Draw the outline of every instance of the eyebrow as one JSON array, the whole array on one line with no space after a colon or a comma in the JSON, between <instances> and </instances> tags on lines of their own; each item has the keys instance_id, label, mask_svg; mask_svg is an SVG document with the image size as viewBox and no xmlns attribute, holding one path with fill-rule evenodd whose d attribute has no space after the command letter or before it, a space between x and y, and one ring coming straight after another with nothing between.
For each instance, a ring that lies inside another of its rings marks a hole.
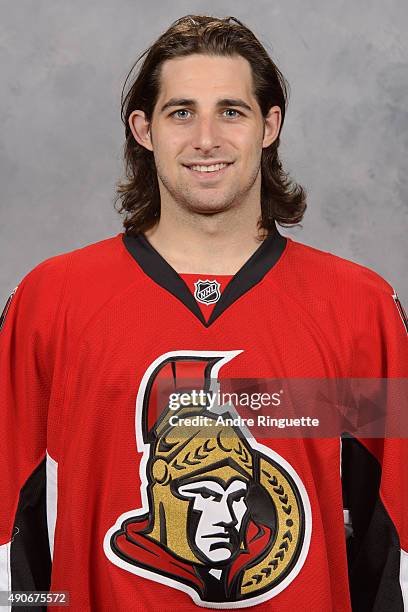
<instances>
[{"instance_id":1,"label":"eyebrow","mask_svg":"<svg viewBox=\"0 0 408 612\"><path fill-rule=\"evenodd\" d=\"M215 497L216 501L220 501L222 497L222 496L219 492L205 486L201 487L194 488L188 489L187 490L188 492L197 493L205 493L209 495L211 495Z\"/></svg>"},{"instance_id":2,"label":"eyebrow","mask_svg":"<svg viewBox=\"0 0 408 612\"><path fill-rule=\"evenodd\" d=\"M216 107L240 107L250 112L253 110L245 101L239 98L225 98L217 100ZM197 105L197 101L193 99L183 98L170 98L161 108L160 112L164 112L168 108L178 106L193 106L193 107Z\"/></svg>"}]
</instances>

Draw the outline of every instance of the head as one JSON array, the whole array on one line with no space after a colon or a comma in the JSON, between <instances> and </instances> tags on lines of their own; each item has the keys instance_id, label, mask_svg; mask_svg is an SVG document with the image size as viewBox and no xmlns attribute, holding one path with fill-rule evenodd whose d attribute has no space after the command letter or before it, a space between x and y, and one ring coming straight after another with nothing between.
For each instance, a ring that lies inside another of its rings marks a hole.
<instances>
[{"instance_id":1,"label":"head","mask_svg":"<svg viewBox=\"0 0 408 612\"><path fill-rule=\"evenodd\" d=\"M242 539L241 529L247 510L246 498L248 486L248 482L241 478L236 477L227 482L221 479L198 479L178 486L177 495L190 501L189 522L189 537L190 545L201 560L212 565L222 564L231 561L239 552Z\"/></svg>"},{"instance_id":2,"label":"head","mask_svg":"<svg viewBox=\"0 0 408 612\"><path fill-rule=\"evenodd\" d=\"M122 117L126 131L125 156L127 181L118 184L118 199L122 200L119 212L125 213L124 224L126 232L135 233L148 230L159 221L163 193L180 206L199 213L214 213L236 206L253 194L259 194L261 206L258 226L268 233L276 222L287 226L301 221L306 206L304 189L292 182L284 171L278 155L278 149L287 103L287 82L255 35L237 19L229 17L223 19L207 16L188 15L178 20L146 51L138 59L136 63L146 56L135 80L122 100ZM228 164L213 175L192 169L192 164L205 165L221 162Z\"/></svg>"},{"instance_id":3,"label":"head","mask_svg":"<svg viewBox=\"0 0 408 612\"><path fill-rule=\"evenodd\" d=\"M151 520L148 531L150 537L163 544L174 554L185 560L202 565L215 565L229 562L239 553L244 541L249 514L246 500L253 481L253 459L250 447L239 430L216 423L218 417L204 408L199 412L188 406L179 409L178 415L183 418L199 414L207 416L208 422L189 426L171 425L169 419L175 412L169 411L160 417L160 421L154 429L155 442L151 444L151 454L146 470L149 481L148 489Z\"/></svg>"}]
</instances>

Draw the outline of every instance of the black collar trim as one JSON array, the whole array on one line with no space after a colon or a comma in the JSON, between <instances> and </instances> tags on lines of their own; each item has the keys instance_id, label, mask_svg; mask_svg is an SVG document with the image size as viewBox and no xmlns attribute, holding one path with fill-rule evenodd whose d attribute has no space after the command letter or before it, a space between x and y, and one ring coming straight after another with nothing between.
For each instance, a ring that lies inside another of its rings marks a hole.
<instances>
[{"instance_id":1,"label":"black collar trim","mask_svg":"<svg viewBox=\"0 0 408 612\"><path fill-rule=\"evenodd\" d=\"M223 312L245 293L262 280L268 271L277 263L284 251L288 240L275 229L261 244L247 261L233 277L228 284L214 308L208 321L206 321L195 299L187 285L180 276L150 243L142 233L135 235L123 234L123 242L126 248L142 269L151 279L178 299L196 316L205 327L209 327Z\"/></svg>"}]
</instances>

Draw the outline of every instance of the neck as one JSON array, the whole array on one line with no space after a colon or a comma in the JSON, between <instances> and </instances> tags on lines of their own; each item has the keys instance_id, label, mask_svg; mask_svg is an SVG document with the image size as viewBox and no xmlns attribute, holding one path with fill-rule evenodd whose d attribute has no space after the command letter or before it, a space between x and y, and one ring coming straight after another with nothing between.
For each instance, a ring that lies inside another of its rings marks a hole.
<instances>
[{"instance_id":1,"label":"neck","mask_svg":"<svg viewBox=\"0 0 408 612\"><path fill-rule=\"evenodd\" d=\"M243 215L239 212L232 210L209 214L178 215L162 206L160 221L144 234L151 244L178 273L233 275L239 270L259 246L264 237L257 228L257 222L260 215L260 208L253 215Z\"/></svg>"}]
</instances>

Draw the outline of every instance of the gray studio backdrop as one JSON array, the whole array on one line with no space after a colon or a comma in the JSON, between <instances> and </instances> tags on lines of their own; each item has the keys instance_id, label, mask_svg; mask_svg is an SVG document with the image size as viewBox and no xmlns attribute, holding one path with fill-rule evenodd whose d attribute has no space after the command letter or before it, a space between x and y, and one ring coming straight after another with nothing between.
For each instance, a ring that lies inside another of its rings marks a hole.
<instances>
[{"instance_id":1,"label":"gray studio backdrop","mask_svg":"<svg viewBox=\"0 0 408 612\"><path fill-rule=\"evenodd\" d=\"M234 15L253 28L291 84L290 103L282 135L281 157L293 177L308 189L308 209L302 227L287 232L294 239L337 254L376 270L397 289L403 302L408 303L407 255L408 217L407 153L408 149L408 82L407 45L408 3L404 0L365 0L328 2L324 0L238 0L221 2L122 0L0 0L0 67L1 73L0 138L0 299L2 303L21 278L39 262L51 256L106 238L121 231L121 219L113 208L115 183L122 173L123 128L120 119L120 93L126 75L138 55L175 19L187 13L205 13L219 16Z\"/></svg>"}]
</instances>

